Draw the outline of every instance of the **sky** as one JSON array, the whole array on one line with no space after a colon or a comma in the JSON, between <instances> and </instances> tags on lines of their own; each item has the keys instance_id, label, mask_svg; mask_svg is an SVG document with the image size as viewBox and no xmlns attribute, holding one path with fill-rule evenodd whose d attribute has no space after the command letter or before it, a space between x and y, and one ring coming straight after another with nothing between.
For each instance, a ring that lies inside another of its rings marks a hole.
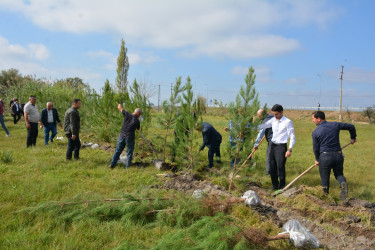
<instances>
[{"instance_id":1,"label":"sky","mask_svg":"<svg viewBox=\"0 0 375 250\"><path fill-rule=\"evenodd\" d=\"M375 31L373 33L375 1L371 0L230 0L178 0L74 0L0 0L0 70L17 69L23 75L31 74L51 81L71 77L79 77L99 92L107 79L115 85L117 62L122 38L125 40L130 64L128 79L131 84L135 79L144 84L152 95L151 102L155 104L169 98L171 84L175 83L177 77L181 76L184 84L189 75L192 81L194 93L207 98L208 104L212 105L215 99L219 102L228 103L235 100L241 85L245 85L245 77L250 66L254 67L256 76L255 88L259 94L260 103L270 106L277 103L287 107L316 107L319 102L321 106L338 108L340 100L340 78L343 65L343 108L369 107L375 104Z\"/></svg>"}]
</instances>

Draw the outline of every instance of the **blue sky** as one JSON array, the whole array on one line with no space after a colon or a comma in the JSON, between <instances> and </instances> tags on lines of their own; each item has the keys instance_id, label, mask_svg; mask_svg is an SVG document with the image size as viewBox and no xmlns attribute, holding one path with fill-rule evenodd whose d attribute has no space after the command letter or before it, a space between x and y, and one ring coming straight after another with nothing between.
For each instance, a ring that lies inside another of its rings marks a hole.
<instances>
[{"instance_id":1,"label":"blue sky","mask_svg":"<svg viewBox=\"0 0 375 250\"><path fill-rule=\"evenodd\" d=\"M343 107L367 107L375 104L375 35L373 31L375 2L371 0L302 0L257 1L253 0L240 1L208 0L204 1L142 0L133 1L119 0L66 0L62 1L44 0L0 0L0 70L16 68L24 75L31 74L53 80L69 77L80 77L99 92L107 78L113 84L116 77L116 62L122 37L126 42L130 64L128 80L132 83L135 78L146 85L149 92L154 93L150 100L157 105L158 100L157 89L161 85L161 100L168 98L171 84L178 76L182 76L184 83L187 76L191 77L195 93L213 99L227 103L233 100L244 80L248 67L253 66L257 75L256 86L262 104L267 103L269 107L276 103L286 106L316 106L319 100L322 107L338 107L339 103L341 65L344 65L343 86Z\"/></svg>"}]
</instances>

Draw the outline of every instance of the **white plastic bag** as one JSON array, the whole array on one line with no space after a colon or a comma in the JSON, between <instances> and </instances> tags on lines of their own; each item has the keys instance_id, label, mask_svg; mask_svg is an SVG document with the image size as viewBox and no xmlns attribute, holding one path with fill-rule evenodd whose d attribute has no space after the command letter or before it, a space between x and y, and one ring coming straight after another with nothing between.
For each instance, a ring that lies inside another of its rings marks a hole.
<instances>
[{"instance_id":1,"label":"white plastic bag","mask_svg":"<svg viewBox=\"0 0 375 250\"><path fill-rule=\"evenodd\" d=\"M296 248L319 248L320 244L317 238L311 234L309 230L301 225L299 221L298 221L294 219L289 221L283 226L284 232L280 234L289 233L290 235L290 240Z\"/></svg>"},{"instance_id":2,"label":"white plastic bag","mask_svg":"<svg viewBox=\"0 0 375 250\"><path fill-rule=\"evenodd\" d=\"M241 198L247 199L245 200L245 204L248 206L262 206L261 201L259 197L255 191L251 190L249 190L244 193Z\"/></svg>"}]
</instances>

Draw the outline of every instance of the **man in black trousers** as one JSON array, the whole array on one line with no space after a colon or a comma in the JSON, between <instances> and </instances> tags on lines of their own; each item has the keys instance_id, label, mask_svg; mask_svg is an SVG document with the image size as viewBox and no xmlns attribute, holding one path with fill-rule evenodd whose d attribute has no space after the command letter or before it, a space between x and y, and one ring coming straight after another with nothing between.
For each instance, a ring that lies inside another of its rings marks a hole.
<instances>
[{"instance_id":1,"label":"man in black trousers","mask_svg":"<svg viewBox=\"0 0 375 250\"><path fill-rule=\"evenodd\" d=\"M274 190L283 189L285 186L286 178L286 174L285 167L287 158L291 156L293 147L295 143L295 136L294 129L292 121L283 115L283 108L280 104L275 104L271 110L274 116L274 117L263 124L259 125L257 129L263 129L272 128L273 135L272 135L270 152L269 156L270 158L270 174L273 187ZM287 145L289 139L289 148Z\"/></svg>"},{"instance_id":2,"label":"man in black trousers","mask_svg":"<svg viewBox=\"0 0 375 250\"><path fill-rule=\"evenodd\" d=\"M11 107L11 112L14 120L14 124L18 124L16 123L21 119L21 115L22 111L21 107L18 101L18 99L15 99Z\"/></svg>"},{"instance_id":3,"label":"man in black trousers","mask_svg":"<svg viewBox=\"0 0 375 250\"><path fill-rule=\"evenodd\" d=\"M80 125L80 116L78 110L81 106L81 100L79 99L74 99L72 103L72 107L68 109L65 113L64 124L64 129L66 136L68 139L68 145L66 154L66 158L67 160L71 160L73 151L74 151L74 158L79 161L79 153L81 145L79 137Z\"/></svg>"},{"instance_id":4,"label":"man in black trousers","mask_svg":"<svg viewBox=\"0 0 375 250\"><path fill-rule=\"evenodd\" d=\"M341 149L339 138L340 130L349 130L352 145L356 142L356 130L354 125L346 123L332 122L326 122L324 112L320 111L315 111L312 115L312 120L317 126L312 133L313 145L313 149L315 156L315 161L316 165L319 165L319 171L321 179L321 184L324 192L329 194L329 183L331 168L333 171L335 177L339 184L341 189L340 196L341 201L345 201L347 197L347 182L345 177L343 174L343 166L344 158Z\"/></svg>"},{"instance_id":5,"label":"man in black trousers","mask_svg":"<svg viewBox=\"0 0 375 250\"><path fill-rule=\"evenodd\" d=\"M31 146L35 146L38 135L38 123L42 124L39 119L39 111L36 105L36 96L32 95L29 97L29 101L25 106L24 111L25 125L26 123L27 133L27 147Z\"/></svg>"}]
</instances>

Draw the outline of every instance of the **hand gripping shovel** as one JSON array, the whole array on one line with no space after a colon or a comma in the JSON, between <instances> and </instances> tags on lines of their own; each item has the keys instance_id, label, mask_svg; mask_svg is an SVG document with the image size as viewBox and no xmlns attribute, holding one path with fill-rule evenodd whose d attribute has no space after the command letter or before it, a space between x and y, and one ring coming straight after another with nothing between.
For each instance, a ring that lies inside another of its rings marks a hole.
<instances>
[{"instance_id":1,"label":"hand gripping shovel","mask_svg":"<svg viewBox=\"0 0 375 250\"><path fill-rule=\"evenodd\" d=\"M315 167L319 165L314 164L311 166L298 176L285 187L283 189L275 191L275 194L273 194L273 198L274 197L284 192L292 186L290 185L292 185L299 179L308 172ZM349 143L345 145L341 148L341 150L345 148L350 145L352 144L350 143Z\"/></svg>"}]
</instances>

